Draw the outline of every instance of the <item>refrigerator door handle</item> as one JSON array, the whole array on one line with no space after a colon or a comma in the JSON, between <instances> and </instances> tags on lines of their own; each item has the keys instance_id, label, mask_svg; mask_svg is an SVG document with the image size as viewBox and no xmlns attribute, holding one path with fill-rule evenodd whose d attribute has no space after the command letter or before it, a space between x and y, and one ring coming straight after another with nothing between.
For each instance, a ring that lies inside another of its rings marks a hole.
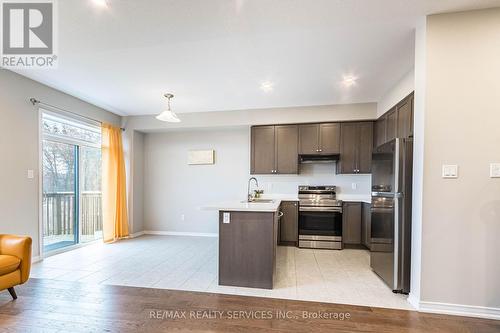
<instances>
[{"instance_id":1,"label":"refrigerator door handle","mask_svg":"<svg viewBox=\"0 0 500 333\"><path fill-rule=\"evenodd\" d=\"M394 202L394 237L393 235L394 241L394 263L393 279L394 277L393 284L393 291L399 289L400 282L399 279L399 255L400 257L399 248L400 239L399 234L400 224L399 226L400 218L400 213L401 209L400 206L401 202L398 197L395 197Z\"/></svg>"},{"instance_id":2,"label":"refrigerator door handle","mask_svg":"<svg viewBox=\"0 0 500 333\"><path fill-rule=\"evenodd\" d=\"M378 197L395 198L400 198L404 197L404 193L402 192L395 192L397 193L391 192L372 192L372 197Z\"/></svg>"}]
</instances>

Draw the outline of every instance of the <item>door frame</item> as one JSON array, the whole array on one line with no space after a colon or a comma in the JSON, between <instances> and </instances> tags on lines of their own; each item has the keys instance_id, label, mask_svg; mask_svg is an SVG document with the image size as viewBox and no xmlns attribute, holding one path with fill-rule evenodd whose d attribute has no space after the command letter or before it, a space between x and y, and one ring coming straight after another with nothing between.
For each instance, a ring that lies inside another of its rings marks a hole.
<instances>
[{"instance_id":1,"label":"door frame","mask_svg":"<svg viewBox=\"0 0 500 333\"><path fill-rule=\"evenodd\" d=\"M38 230L38 244L39 256L33 257L31 262L38 262L48 257L83 247L98 243L102 239L98 239L83 243L79 242L80 238L81 225L79 220L81 216L81 204L80 185L81 164L79 160L80 158L80 148L82 145L76 140L66 139L57 137L57 141L53 141L69 144L77 146L77 154L76 154L78 170L75 170L77 175L77 192L78 200L76 203L78 211L76 212L77 218L78 230L74 230L79 234L75 236L77 242L73 245L68 246L51 251L46 253L44 250L43 237L43 144L44 136L42 128L43 124L43 114L44 112L53 114L64 117L63 113L51 110L50 108L43 108L39 107L38 110ZM101 148L101 145L93 145L89 143L88 145L84 145L90 147ZM78 117L73 118L78 119Z\"/></svg>"}]
</instances>

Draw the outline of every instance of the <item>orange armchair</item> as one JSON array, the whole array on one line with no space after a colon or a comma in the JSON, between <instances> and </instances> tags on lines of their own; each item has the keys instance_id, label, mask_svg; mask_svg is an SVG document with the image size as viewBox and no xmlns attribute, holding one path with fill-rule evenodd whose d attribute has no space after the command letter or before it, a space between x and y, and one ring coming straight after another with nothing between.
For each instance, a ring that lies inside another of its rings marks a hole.
<instances>
[{"instance_id":1,"label":"orange armchair","mask_svg":"<svg viewBox=\"0 0 500 333\"><path fill-rule=\"evenodd\" d=\"M14 288L14 286L22 284L28 280L31 266L31 256L32 240L30 237L26 237L11 235L0 235L0 290L8 289L13 299L17 298Z\"/></svg>"}]
</instances>

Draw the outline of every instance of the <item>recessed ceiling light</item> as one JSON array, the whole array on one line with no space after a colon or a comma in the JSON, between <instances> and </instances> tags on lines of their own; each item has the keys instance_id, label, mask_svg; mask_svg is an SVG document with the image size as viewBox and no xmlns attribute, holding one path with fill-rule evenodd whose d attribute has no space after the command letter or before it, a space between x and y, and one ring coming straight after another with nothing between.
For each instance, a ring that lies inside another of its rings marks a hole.
<instances>
[{"instance_id":1,"label":"recessed ceiling light","mask_svg":"<svg viewBox=\"0 0 500 333\"><path fill-rule=\"evenodd\" d=\"M356 84L357 77L351 75L349 76L344 76L343 79L343 84L347 87L348 87L352 86Z\"/></svg>"},{"instance_id":2,"label":"recessed ceiling light","mask_svg":"<svg viewBox=\"0 0 500 333\"><path fill-rule=\"evenodd\" d=\"M92 1L96 6L103 7L108 7L108 5L107 0L92 0Z\"/></svg>"},{"instance_id":3,"label":"recessed ceiling light","mask_svg":"<svg viewBox=\"0 0 500 333\"><path fill-rule=\"evenodd\" d=\"M269 81L264 81L266 82L262 82L260 88L265 92L270 92L272 91L274 87L274 83Z\"/></svg>"}]
</instances>

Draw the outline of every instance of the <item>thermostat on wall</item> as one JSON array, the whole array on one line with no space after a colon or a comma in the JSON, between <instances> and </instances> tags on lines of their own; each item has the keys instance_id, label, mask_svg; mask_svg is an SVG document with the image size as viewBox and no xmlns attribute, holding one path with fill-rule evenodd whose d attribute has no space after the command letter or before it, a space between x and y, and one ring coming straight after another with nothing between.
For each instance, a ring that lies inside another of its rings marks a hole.
<instances>
[{"instance_id":1,"label":"thermostat on wall","mask_svg":"<svg viewBox=\"0 0 500 333\"><path fill-rule=\"evenodd\" d=\"M458 165L443 165L442 168L442 178L458 178Z\"/></svg>"}]
</instances>

